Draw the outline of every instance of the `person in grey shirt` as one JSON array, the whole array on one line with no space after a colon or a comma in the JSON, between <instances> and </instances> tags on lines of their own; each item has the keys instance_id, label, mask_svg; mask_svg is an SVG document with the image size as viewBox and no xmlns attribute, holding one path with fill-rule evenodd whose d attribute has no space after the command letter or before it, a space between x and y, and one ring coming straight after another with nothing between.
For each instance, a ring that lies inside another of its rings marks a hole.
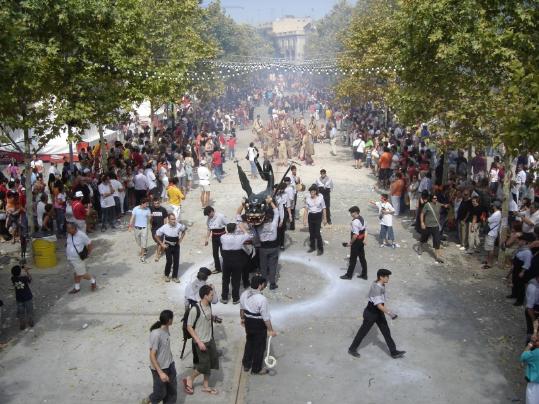
<instances>
[{"instance_id":1,"label":"person in grey shirt","mask_svg":"<svg viewBox=\"0 0 539 404\"><path fill-rule=\"evenodd\" d=\"M279 214L278 209L270 195L266 197L266 204L270 206L274 210L266 212L266 218L264 223L256 227L256 231L260 241L259 255L260 263L260 269L262 276L270 281L270 290L275 290L278 286L276 283L276 276L279 254L278 228L279 218Z\"/></svg>"},{"instance_id":2,"label":"person in grey shirt","mask_svg":"<svg viewBox=\"0 0 539 404\"><path fill-rule=\"evenodd\" d=\"M169 328L172 324L173 320L173 312L169 310L165 310L160 313L159 321L153 324L150 330L149 346L150 352L150 366L153 379L153 391L150 396L142 400L142 404L157 403L176 403L177 397L177 375L173 358L170 346L170 337Z\"/></svg>"},{"instance_id":3,"label":"person in grey shirt","mask_svg":"<svg viewBox=\"0 0 539 404\"><path fill-rule=\"evenodd\" d=\"M386 269L379 269L377 272L377 280L372 285L369 292L369 299L368 304L364 311L363 316L364 320L353 341L348 350L349 354L355 357L361 357L357 349L373 325L376 324L380 330L388 346L391 355L393 359L401 358L405 353L405 351L396 350L396 346L391 336L390 330L386 320L385 315L389 315L392 319L396 319L397 315L391 312L385 305L386 298L385 293L385 286L389 281L390 271Z\"/></svg>"}]
</instances>

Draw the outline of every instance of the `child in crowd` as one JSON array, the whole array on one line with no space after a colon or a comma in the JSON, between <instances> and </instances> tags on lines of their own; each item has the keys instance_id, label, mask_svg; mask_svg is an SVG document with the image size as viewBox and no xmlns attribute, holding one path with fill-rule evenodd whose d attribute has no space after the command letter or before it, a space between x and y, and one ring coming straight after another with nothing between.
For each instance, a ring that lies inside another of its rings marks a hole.
<instances>
[{"instance_id":1,"label":"child in crowd","mask_svg":"<svg viewBox=\"0 0 539 404\"><path fill-rule=\"evenodd\" d=\"M33 296L30 288L31 278L27 267L23 269L18 265L11 268L11 280L15 289L15 294L17 305L17 317L18 317L21 330L25 330L27 323L29 327L34 327L33 312ZM25 273L21 276L22 270Z\"/></svg>"}]
</instances>

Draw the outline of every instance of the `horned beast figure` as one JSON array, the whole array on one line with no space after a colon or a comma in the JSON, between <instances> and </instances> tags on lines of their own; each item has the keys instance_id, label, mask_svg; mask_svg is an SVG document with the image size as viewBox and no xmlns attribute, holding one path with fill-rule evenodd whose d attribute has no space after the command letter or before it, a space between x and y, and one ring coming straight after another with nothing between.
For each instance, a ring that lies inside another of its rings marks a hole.
<instances>
[{"instance_id":1,"label":"horned beast figure","mask_svg":"<svg viewBox=\"0 0 539 404\"><path fill-rule=\"evenodd\" d=\"M240 181L242 188L247 194L247 200L245 206L245 212L247 220L250 224L259 225L263 223L265 218L268 207L266 203L266 199L268 195L272 195L274 183L275 182L273 169L271 163L267 160L264 161L262 167L261 167L257 156L255 162L258 171L261 178L267 182L267 186L265 190L259 193L254 193L251 187L249 180L247 176L241 167L236 161Z\"/></svg>"},{"instance_id":2,"label":"horned beast figure","mask_svg":"<svg viewBox=\"0 0 539 404\"><path fill-rule=\"evenodd\" d=\"M271 163L265 159L261 167L257 156L255 159L255 163L258 171L261 178L267 182L267 185L265 190L259 193L254 193L251 187L249 180L247 176L236 160L239 178L242 188L247 193L247 200L245 204L245 213L248 222L253 225L259 225L263 223L265 219L267 210L270 209L266 202L267 196L275 196L274 186L275 184L274 172ZM282 178L279 184L282 183L290 170L292 163L290 163L288 169Z\"/></svg>"}]
</instances>

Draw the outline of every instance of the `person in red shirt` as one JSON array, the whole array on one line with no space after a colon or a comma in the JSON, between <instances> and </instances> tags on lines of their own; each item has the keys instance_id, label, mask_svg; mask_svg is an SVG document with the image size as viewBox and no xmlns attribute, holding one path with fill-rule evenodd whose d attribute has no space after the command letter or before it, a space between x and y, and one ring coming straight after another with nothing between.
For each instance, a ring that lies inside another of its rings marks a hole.
<instances>
[{"instance_id":1,"label":"person in red shirt","mask_svg":"<svg viewBox=\"0 0 539 404\"><path fill-rule=\"evenodd\" d=\"M82 202L84 196L82 191L77 191L74 196L72 203L72 209L74 220L76 224L78 229L86 233L86 224L87 210L85 206Z\"/></svg>"},{"instance_id":2,"label":"person in red shirt","mask_svg":"<svg viewBox=\"0 0 539 404\"><path fill-rule=\"evenodd\" d=\"M389 180L391 176L391 169L392 155L389 148L385 147L383 152L379 159L379 181L382 188L388 188L389 184Z\"/></svg>"},{"instance_id":3,"label":"person in red shirt","mask_svg":"<svg viewBox=\"0 0 539 404\"><path fill-rule=\"evenodd\" d=\"M136 167L141 168L143 167L144 159L142 155L140 153L138 149L139 148L135 148L132 154L132 158L135 163Z\"/></svg>"},{"instance_id":4,"label":"person in red shirt","mask_svg":"<svg viewBox=\"0 0 539 404\"><path fill-rule=\"evenodd\" d=\"M228 138L227 144L228 150L228 156L229 160L233 160L235 158L235 154L236 140L237 142L236 136L237 135L233 134Z\"/></svg>"},{"instance_id":5,"label":"person in red shirt","mask_svg":"<svg viewBox=\"0 0 539 404\"><path fill-rule=\"evenodd\" d=\"M221 181L223 173L222 168L223 165L221 152L219 147L215 147L212 156L212 161L213 171L215 176L219 183Z\"/></svg>"}]
</instances>

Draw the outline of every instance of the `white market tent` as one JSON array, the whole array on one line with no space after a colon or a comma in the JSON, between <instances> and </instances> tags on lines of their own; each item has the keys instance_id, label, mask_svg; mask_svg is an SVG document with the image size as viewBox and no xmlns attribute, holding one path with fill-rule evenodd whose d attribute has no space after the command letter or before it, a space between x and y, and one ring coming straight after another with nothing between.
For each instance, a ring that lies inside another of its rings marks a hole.
<instances>
[{"instance_id":1,"label":"white market tent","mask_svg":"<svg viewBox=\"0 0 539 404\"><path fill-rule=\"evenodd\" d=\"M67 140L68 135L67 128L61 128L59 136L52 139L42 148L38 152L39 155L60 155L69 153L69 144ZM99 134L97 126L93 125L88 129L83 131L81 138L83 142L93 145L99 141ZM121 137L123 136L121 132L108 129L104 129L104 137L108 143L113 142L116 140L122 140ZM23 140L24 136L22 130L18 130L8 133L23 150L24 146ZM4 144L0 146L0 150L8 152L18 152L12 144ZM37 147L37 143L33 142L32 151ZM76 146L74 143L73 148L76 153ZM30 132L30 137L32 137L32 129Z\"/></svg>"}]
</instances>

